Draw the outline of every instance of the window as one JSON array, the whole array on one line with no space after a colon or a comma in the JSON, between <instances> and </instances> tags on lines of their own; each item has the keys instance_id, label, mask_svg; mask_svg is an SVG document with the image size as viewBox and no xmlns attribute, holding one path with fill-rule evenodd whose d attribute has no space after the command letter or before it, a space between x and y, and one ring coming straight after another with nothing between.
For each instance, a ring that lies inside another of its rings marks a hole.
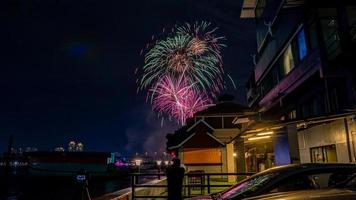
<instances>
[{"instance_id":1,"label":"window","mask_svg":"<svg viewBox=\"0 0 356 200\"><path fill-rule=\"evenodd\" d=\"M324 18L326 19L321 19L321 21L323 36L324 41L327 54L329 59L333 59L334 58L339 54L341 53L340 41L340 37L338 31L338 24L336 18Z\"/></svg>"},{"instance_id":2,"label":"window","mask_svg":"<svg viewBox=\"0 0 356 200\"><path fill-rule=\"evenodd\" d=\"M318 47L318 38L317 33L316 22L313 22L310 26L309 24L308 30L308 34L307 32L308 38L308 40L310 45L310 49L314 49L314 48Z\"/></svg>"},{"instance_id":3,"label":"window","mask_svg":"<svg viewBox=\"0 0 356 200\"><path fill-rule=\"evenodd\" d=\"M329 146L315 147L310 149L311 157L311 162L314 163L333 163L337 162L336 146L334 145L327 145Z\"/></svg>"},{"instance_id":4,"label":"window","mask_svg":"<svg viewBox=\"0 0 356 200\"><path fill-rule=\"evenodd\" d=\"M278 84L279 80L278 79L278 72L276 67L272 67L272 68L267 74L264 78L263 80L261 90L262 88L262 94L264 95L268 93L274 86Z\"/></svg>"},{"instance_id":5,"label":"window","mask_svg":"<svg viewBox=\"0 0 356 200\"><path fill-rule=\"evenodd\" d=\"M286 179L278 183L269 193L280 192L284 192L301 190L312 189L322 189L326 188L331 187L348 179L354 172L354 170L345 169L339 170L341 169L324 169L320 170L315 170L313 171L295 175L290 177L286 177Z\"/></svg>"},{"instance_id":6,"label":"window","mask_svg":"<svg viewBox=\"0 0 356 200\"><path fill-rule=\"evenodd\" d=\"M274 178L278 176L280 174L277 172L273 173L268 173L255 176L248 179L237 184L225 191L221 193L220 192L222 199L239 199L243 197L247 197L257 191L264 187L266 184L274 180Z\"/></svg>"},{"instance_id":7,"label":"window","mask_svg":"<svg viewBox=\"0 0 356 200\"><path fill-rule=\"evenodd\" d=\"M292 48L290 44L289 44L287 48L282 57L282 64L283 70L283 74L286 75L294 68L294 61L293 57Z\"/></svg>"},{"instance_id":8,"label":"window","mask_svg":"<svg viewBox=\"0 0 356 200\"><path fill-rule=\"evenodd\" d=\"M266 75L263 79L261 83L261 91L262 95L267 94L274 86L278 84L280 80L291 72L293 68L298 65L300 61L304 59L309 53L308 44L308 40L307 40L304 28L301 28L297 34L291 41L286 48L282 54L271 68L271 69Z\"/></svg>"},{"instance_id":9,"label":"window","mask_svg":"<svg viewBox=\"0 0 356 200\"><path fill-rule=\"evenodd\" d=\"M267 3L267 0L261 0L257 1L257 3L255 13L256 18L260 18Z\"/></svg>"},{"instance_id":10,"label":"window","mask_svg":"<svg viewBox=\"0 0 356 200\"><path fill-rule=\"evenodd\" d=\"M339 109L339 105L338 96L339 96L336 88L335 87L332 91L331 89L330 96L330 105L331 111L337 111Z\"/></svg>"},{"instance_id":11,"label":"window","mask_svg":"<svg viewBox=\"0 0 356 200\"><path fill-rule=\"evenodd\" d=\"M349 19L350 32L351 40L354 42L356 42L356 7L354 6L352 7L347 7L347 11Z\"/></svg>"},{"instance_id":12,"label":"window","mask_svg":"<svg viewBox=\"0 0 356 200\"><path fill-rule=\"evenodd\" d=\"M301 29L297 36L299 53L299 60L303 60L307 54L307 47L306 42L304 29Z\"/></svg>"},{"instance_id":13,"label":"window","mask_svg":"<svg viewBox=\"0 0 356 200\"><path fill-rule=\"evenodd\" d=\"M292 110L288 115L288 118L291 119L296 119L296 110Z\"/></svg>"}]
</instances>

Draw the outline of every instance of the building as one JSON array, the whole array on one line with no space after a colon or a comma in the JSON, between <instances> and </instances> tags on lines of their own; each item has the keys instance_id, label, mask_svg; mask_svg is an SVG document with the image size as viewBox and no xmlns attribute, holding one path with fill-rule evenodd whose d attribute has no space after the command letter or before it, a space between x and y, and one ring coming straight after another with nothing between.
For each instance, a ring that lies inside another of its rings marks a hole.
<instances>
[{"instance_id":1,"label":"building","mask_svg":"<svg viewBox=\"0 0 356 200\"><path fill-rule=\"evenodd\" d=\"M235 157L234 142L233 138L239 133L242 126L239 124L234 124L233 121L236 117L252 115L248 108L233 102L233 96L225 95L219 98L219 103L195 114L193 118L188 120L187 124L172 134L167 134L167 150L177 155L185 166L187 171L203 170L205 172L237 172L237 167Z\"/></svg>"},{"instance_id":2,"label":"building","mask_svg":"<svg viewBox=\"0 0 356 200\"><path fill-rule=\"evenodd\" d=\"M74 141L70 141L68 144L68 151L71 152L83 152L84 150L84 145L83 143L78 141L79 142Z\"/></svg>"},{"instance_id":3,"label":"building","mask_svg":"<svg viewBox=\"0 0 356 200\"><path fill-rule=\"evenodd\" d=\"M356 127L355 123L356 105L356 72L354 55L356 55L356 2L340 0L246 0L244 9L250 12L251 3L255 3L254 14L247 15L246 11L242 17L254 17L256 22L256 37L257 41L256 64L247 84L248 91L247 96L249 108L259 114L246 120L242 134L235 138L235 144L239 144L240 154L244 156L247 170L258 171L265 169L267 165L279 165L302 162L356 162Z\"/></svg>"}]
</instances>

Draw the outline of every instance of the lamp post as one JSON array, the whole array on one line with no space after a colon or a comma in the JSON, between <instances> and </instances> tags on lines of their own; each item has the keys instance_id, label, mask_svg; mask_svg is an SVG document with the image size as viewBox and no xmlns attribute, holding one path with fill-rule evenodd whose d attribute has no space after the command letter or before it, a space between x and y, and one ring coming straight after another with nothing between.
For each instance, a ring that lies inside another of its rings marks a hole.
<instances>
[{"instance_id":1,"label":"lamp post","mask_svg":"<svg viewBox=\"0 0 356 200\"><path fill-rule=\"evenodd\" d=\"M164 163L166 166L166 168L169 164L169 161L167 160L165 160Z\"/></svg>"},{"instance_id":2,"label":"lamp post","mask_svg":"<svg viewBox=\"0 0 356 200\"><path fill-rule=\"evenodd\" d=\"M142 162L142 160L140 159L135 159L134 162L135 160L135 165L138 166L138 173L140 173L140 166Z\"/></svg>"},{"instance_id":3,"label":"lamp post","mask_svg":"<svg viewBox=\"0 0 356 200\"><path fill-rule=\"evenodd\" d=\"M160 178L161 166L162 160L156 160L156 163L158 167L158 180L160 180Z\"/></svg>"}]
</instances>

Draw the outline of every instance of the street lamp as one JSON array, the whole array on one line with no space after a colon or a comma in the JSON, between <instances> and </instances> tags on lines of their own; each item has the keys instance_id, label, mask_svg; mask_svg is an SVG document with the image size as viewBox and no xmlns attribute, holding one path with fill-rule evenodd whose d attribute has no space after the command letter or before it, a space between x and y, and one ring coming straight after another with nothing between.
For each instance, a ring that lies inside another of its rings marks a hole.
<instances>
[{"instance_id":1,"label":"street lamp","mask_svg":"<svg viewBox=\"0 0 356 200\"><path fill-rule=\"evenodd\" d=\"M160 181L160 176L161 168L162 160L156 160L156 163L158 167L158 178Z\"/></svg>"},{"instance_id":2,"label":"street lamp","mask_svg":"<svg viewBox=\"0 0 356 200\"><path fill-rule=\"evenodd\" d=\"M135 160L135 165L138 166L138 173L140 173L140 166L142 162L142 160L140 159L135 159L134 162Z\"/></svg>"},{"instance_id":3,"label":"street lamp","mask_svg":"<svg viewBox=\"0 0 356 200\"><path fill-rule=\"evenodd\" d=\"M158 166L160 166L162 162L161 160L157 160L156 162Z\"/></svg>"}]
</instances>

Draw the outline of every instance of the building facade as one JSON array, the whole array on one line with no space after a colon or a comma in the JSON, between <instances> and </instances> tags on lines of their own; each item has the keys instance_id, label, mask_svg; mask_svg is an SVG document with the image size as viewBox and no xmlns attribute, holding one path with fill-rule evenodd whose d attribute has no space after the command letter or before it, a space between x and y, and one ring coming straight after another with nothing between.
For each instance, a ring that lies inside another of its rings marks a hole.
<instances>
[{"instance_id":1,"label":"building facade","mask_svg":"<svg viewBox=\"0 0 356 200\"><path fill-rule=\"evenodd\" d=\"M356 53L356 2L337 0L255 0L254 18L256 22L256 29L257 49L255 57L256 64L247 84L248 91L247 96L249 107L259 115L249 119L241 137L235 138L237 144L240 140L240 148L245 157L247 170L253 166L252 171L259 171L265 169L269 165L279 165L303 162L356 162L355 116L356 112L356 70L354 57Z\"/></svg>"}]
</instances>

